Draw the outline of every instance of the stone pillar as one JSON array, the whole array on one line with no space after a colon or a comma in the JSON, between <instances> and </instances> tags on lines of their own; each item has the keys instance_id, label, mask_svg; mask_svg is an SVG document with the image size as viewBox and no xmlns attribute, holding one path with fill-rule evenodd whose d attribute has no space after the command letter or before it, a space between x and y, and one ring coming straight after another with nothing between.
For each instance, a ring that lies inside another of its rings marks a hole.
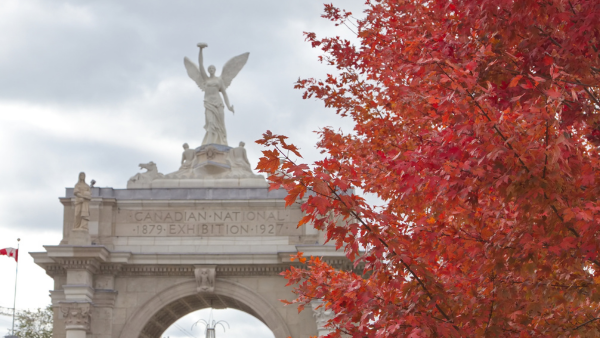
<instances>
[{"instance_id":1,"label":"stone pillar","mask_svg":"<svg viewBox=\"0 0 600 338\"><path fill-rule=\"evenodd\" d=\"M86 335L90 330L92 303L95 291L93 287L93 283L94 275L97 271L99 266L99 260L87 257L80 258L72 258L61 260L66 271L66 284L62 286L64 293L65 301L61 303L61 310L65 324L66 338L86 338Z\"/></svg>"},{"instance_id":2,"label":"stone pillar","mask_svg":"<svg viewBox=\"0 0 600 338\"><path fill-rule=\"evenodd\" d=\"M311 306L313 310L317 326L317 332L319 337L324 336L334 331L326 326L329 320L333 319L335 317L335 313L331 310L325 308L325 303L321 300L311 300Z\"/></svg>"},{"instance_id":3,"label":"stone pillar","mask_svg":"<svg viewBox=\"0 0 600 338\"><path fill-rule=\"evenodd\" d=\"M66 328L66 338L86 338L86 335L90 327L90 315L92 308L91 303L63 302L61 305L61 310Z\"/></svg>"},{"instance_id":4,"label":"stone pillar","mask_svg":"<svg viewBox=\"0 0 600 338\"><path fill-rule=\"evenodd\" d=\"M115 291L115 277L121 269L121 264L104 264L94 276L94 286L95 292L93 302L94 306L92 318L90 325L90 330L94 337L99 337L103 338L112 337L113 327L115 321L114 314L114 309L117 296L117 291Z\"/></svg>"},{"instance_id":5,"label":"stone pillar","mask_svg":"<svg viewBox=\"0 0 600 338\"><path fill-rule=\"evenodd\" d=\"M49 274L55 277L55 290L51 292L55 313L54 328L53 333L55 338L86 338L86 336L100 336L95 332L100 332L104 338L111 328L108 324L112 318L112 307L117 294L114 290L114 274L118 272L120 264L105 264L109 254L108 250L102 246L46 246L48 258L52 260L56 266L50 270ZM104 269L99 268L105 263Z\"/></svg>"}]
</instances>

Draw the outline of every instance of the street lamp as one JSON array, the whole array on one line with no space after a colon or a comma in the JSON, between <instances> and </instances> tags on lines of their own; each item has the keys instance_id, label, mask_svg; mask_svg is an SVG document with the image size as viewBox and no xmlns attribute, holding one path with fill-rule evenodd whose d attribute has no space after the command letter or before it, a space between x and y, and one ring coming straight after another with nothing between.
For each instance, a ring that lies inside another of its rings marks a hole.
<instances>
[{"instance_id":1,"label":"street lamp","mask_svg":"<svg viewBox=\"0 0 600 338\"><path fill-rule=\"evenodd\" d=\"M216 334L215 329L217 325L221 325L225 332L225 327L224 327L223 323L227 324L228 328L230 328L229 324L225 321L216 321L212 319L212 310L211 312L208 321L204 320L205 319L200 319L193 324L191 328L193 330L194 326L198 325L199 323L205 325L206 327L205 334L205 338L216 338Z\"/></svg>"}]
</instances>

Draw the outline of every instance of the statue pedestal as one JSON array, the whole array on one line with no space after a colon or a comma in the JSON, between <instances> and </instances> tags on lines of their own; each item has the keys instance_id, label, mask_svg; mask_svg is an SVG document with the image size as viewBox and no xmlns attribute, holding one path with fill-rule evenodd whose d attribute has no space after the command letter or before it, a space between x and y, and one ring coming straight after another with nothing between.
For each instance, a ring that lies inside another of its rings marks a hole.
<instances>
[{"instance_id":1,"label":"statue pedestal","mask_svg":"<svg viewBox=\"0 0 600 338\"><path fill-rule=\"evenodd\" d=\"M140 164L140 167L149 171L137 174L130 179L127 185L127 189L153 189L176 188L268 188L269 184L263 176L254 174L247 157L243 141L240 146L233 148L226 145L214 144L209 144L196 148L193 159L186 166L182 166L178 171L164 175L158 172L154 163Z\"/></svg>"},{"instance_id":2,"label":"statue pedestal","mask_svg":"<svg viewBox=\"0 0 600 338\"><path fill-rule=\"evenodd\" d=\"M91 240L89 232L87 229L72 229L69 235L68 245L84 246L88 246L91 245Z\"/></svg>"}]
</instances>

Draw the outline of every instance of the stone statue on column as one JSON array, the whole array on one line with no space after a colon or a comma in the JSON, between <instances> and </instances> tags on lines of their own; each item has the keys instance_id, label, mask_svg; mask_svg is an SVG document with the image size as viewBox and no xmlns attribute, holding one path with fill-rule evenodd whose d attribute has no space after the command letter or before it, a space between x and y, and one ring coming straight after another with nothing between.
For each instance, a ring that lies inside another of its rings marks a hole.
<instances>
[{"instance_id":1,"label":"stone statue on column","mask_svg":"<svg viewBox=\"0 0 600 338\"><path fill-rule=\"evenodd\" d=\"M89 208L89 203L91 199L91 189L89 185L85 182L85 173L81 172L79 175L79 179L74 188L73 193L75 197L75 203L74 222L73 229L88 229L89 215L90 217Z\"/></svg>"},{"instance_id":2,"label":"stone statue on column","mask_svg":"<svg viewBox=\"0 0 600 338\"><path fill-rule=\"evenodd\" d=\"M89 205L91 200L91 188L85 181L86 174L82 171L79 175L78 181L75 186L73 191L74 199L74 210L73 227L70 234L68 243L71 245L91 245L91 242L89 233L88 224L90 217Z\"/></svg>"}]
</instances>

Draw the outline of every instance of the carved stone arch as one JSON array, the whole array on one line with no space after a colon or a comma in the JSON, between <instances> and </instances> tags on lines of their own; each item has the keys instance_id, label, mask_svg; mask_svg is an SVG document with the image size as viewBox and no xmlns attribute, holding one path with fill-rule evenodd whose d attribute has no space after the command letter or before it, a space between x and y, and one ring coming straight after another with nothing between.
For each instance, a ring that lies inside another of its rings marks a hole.
<instances>
[{"instance_id":1,"label":"carved stone arch","mask_svg":"<svg viewBox=\"0 0 600 338\"><path fill-rule=\"evenodd\" d=\"M171 325L180 318L191 312L205 308L212 307L222 308L226 307L241 310L254 316L267 325L276 338L285 338L291 336L290 331L285 321L279 312L261 296L256 292L238 283L224 279L216 278L214 293L198 293L196 280L191 280L174 285L157 294L138 309L136 313L128 320L120 334L120 338L160 338L162 333Z\"/></svg>"}]
</instances>

